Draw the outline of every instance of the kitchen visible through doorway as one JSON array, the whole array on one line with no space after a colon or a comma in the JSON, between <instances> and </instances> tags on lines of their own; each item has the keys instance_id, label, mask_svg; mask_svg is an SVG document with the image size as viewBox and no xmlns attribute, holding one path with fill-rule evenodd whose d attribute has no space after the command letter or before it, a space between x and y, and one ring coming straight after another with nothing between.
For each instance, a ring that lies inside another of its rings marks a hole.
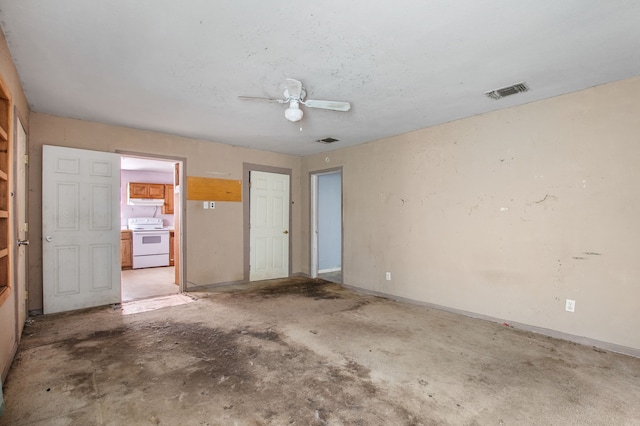
<instances>
[{"instance_id":1,"label":"kitchen visible through doorway","mask_svg":"<svg viewBox=\"0 0 640 426\"><path fill-rule=\"evenodd\" d=\"M184 160L123 154L121 170L121 262L122 302L126 302L180 293L181 272L179 259L182 253L180 235L182 195L180 183Z\"/></svg>"}]
</instances>

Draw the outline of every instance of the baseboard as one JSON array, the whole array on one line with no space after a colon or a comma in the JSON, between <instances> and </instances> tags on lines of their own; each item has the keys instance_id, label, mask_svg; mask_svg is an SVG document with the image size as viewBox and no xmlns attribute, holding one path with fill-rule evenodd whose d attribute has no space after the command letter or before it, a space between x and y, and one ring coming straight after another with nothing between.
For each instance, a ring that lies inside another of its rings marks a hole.
<instances>
[{"instance_id":1,"label":"baseboard","mask_svg":"<svg viewBox=\"0 0 640 426\"><path fill-rule=\"evenodd\" d=\"M554 330L522 323L514 322L510 320L462 310L422 301L397 296L387 293L369 290L354 286L342 284L345 287L360 293L381 297L401 302L425 307L487 321L502 324L507 323L513 328L576 343L584 346L588 346L597 348L638 358L640 358L640 349L625 346L581 336L575 335Z\"/></svg>"}]
</instances>

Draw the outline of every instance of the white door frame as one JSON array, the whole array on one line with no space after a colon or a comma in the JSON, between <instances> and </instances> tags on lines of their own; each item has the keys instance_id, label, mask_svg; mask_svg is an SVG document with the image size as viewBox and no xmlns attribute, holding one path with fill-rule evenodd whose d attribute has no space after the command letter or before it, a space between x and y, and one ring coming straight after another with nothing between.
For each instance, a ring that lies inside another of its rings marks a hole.
<instances>
[{"instance_id":1,"label":"white door frame","mask_svg":"<svg viewBox=\"0 0 640 426\"><path fill-rule=\"evenodd\" d=\"M292 194L292 170L290 169L248 163L243 163L243 231L243 265L244 273L243 282L250 282L250 206L250 175L251 171L258 171L288 175L290 183L289 188L289 263L288 277L292 275L292 243L294 236L294 230L291 225L293 216L292 209L292 205L294 201Z\"/></svg>"},{"instance_id":2,"label":"white door frame","mask_svg":"<svg viewBox=\"0 0 640 426\"><path fill-rule=\"evenodd\" d=\"M310 172L310 247L310 272L311 278L318 278L319 263L318 218L318 178L320 175L337 174L341 174L341 198L343 191L343 185L342 178L343 167L334 168ZM342 229L341 236L341 244L342 248L341 255L341 266L344 274L344 229ZM342 221L345 215L341 211ZM341 202L343 210L343 204Z\"/></svg>"},{"instance_id":3,"label":"white door frame","mask_svg":"<svg viewBox=\"0 0 640 426\"><path fill-rule=\"evenodd\" d=\"M178 163L180 163L178 176L174 176L174 186L177 181L180 186L179 201L179 205L174 205L174 213L177 209L179 212L177 215L179 221L178 234L173 237L178 238L179 246L178 259L178 268L177 272L179 291L181 293L187 291L186 268L186 264L187 258L184 247L186 247L186 174L186 158L182 157L165 156L146 153L134 152L117 150L116 152L123 157L133 157Z\"/></svg>"}]
</instances>

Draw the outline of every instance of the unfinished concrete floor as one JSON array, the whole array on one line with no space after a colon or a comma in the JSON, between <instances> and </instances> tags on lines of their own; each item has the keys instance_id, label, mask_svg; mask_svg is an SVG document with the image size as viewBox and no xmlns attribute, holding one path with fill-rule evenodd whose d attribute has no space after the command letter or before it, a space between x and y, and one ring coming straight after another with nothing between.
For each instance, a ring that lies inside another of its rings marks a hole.
<instances>
[{"instance_id":1,"label":"unfinished concrete floor","mask_svg":"<svg viewBox=\"0 0 640 426\"><path fill-rule=\"evenodd\" d=\"M179 287L175 282L175 267L171 266L167 267L161 267L147 268L132 270L123 270L121 273L122 301L125 302L153 297L166 296L164 295L177 294L179 291Z\"/></svg>"},{"instance_id":2,"label":"unfinished concrete floor","mask_svg":"<svg viewBox=\"0 0 640 426\"><path fill-rule=\"evenodd\" d=\"M366 425L447 425L598 424L607 425L640 424L640 360L441 311L354 293L337 285L298 278L222 288L206 293L197 293L195 302L127 316L120 311L104 308L35 318L26 328L22 343L5 387L6 412L0 423L16 425Z\"/></svg>"}]
</instances>

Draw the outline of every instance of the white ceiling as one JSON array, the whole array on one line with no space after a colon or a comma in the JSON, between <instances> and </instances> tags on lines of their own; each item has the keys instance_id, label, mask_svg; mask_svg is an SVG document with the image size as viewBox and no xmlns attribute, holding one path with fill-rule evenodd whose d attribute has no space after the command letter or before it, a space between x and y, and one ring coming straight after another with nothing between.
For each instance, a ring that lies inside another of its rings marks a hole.
<instances>
[{"instance_id":1,"label":"white ceiling","mask_svg":"<svg viewBox=\"0 0 640 426\"><path fill-rule=\"evenodd\" d=\"M499 0L411 0L393 1L377 0L269 1L155 0L0 0L0 21L31 107L34 111L146 129L265 150L302 155L353 145L490 111L547 98L640 74L640 1L623 0L549 0L527 1ZM285 105L238 100L238 95L280 97L286 76L302 80L310 98L349 101L353 107L348 113L307 108L301 122L291 123L284 118ZM485 97L483 92L525 81L532 90L496 101ZM331 136L341 141L326 146L313 141Z\"/></svg>"}]
</instances>

